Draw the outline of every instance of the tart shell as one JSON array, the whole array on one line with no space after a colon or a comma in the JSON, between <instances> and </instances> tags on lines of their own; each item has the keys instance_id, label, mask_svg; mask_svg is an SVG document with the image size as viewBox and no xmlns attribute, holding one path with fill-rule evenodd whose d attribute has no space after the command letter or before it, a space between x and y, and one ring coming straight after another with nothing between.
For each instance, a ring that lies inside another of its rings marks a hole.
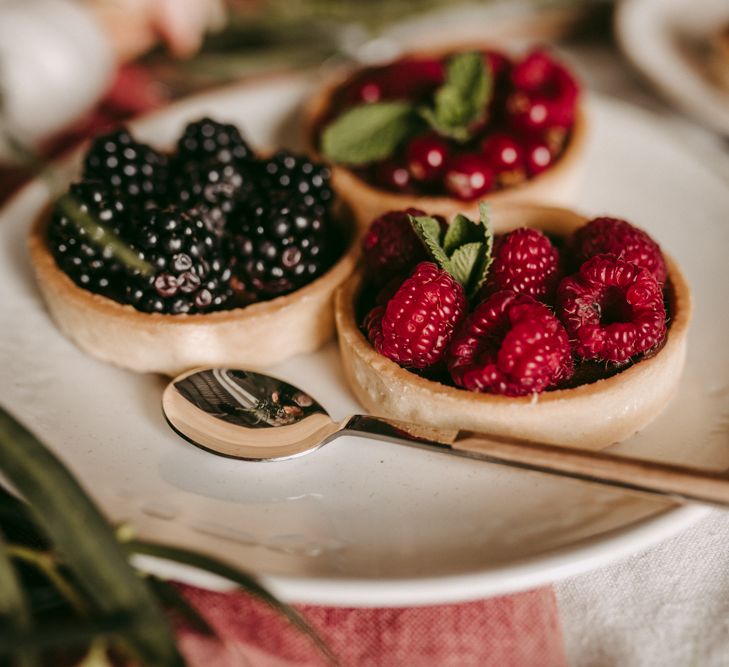
<instances>
[{"instance_id":1,"label":"tart shell","mask_svg":"<svg viewBox=\"0 0 729 667\"><path fill-rule=\"evenodd\" d=\"M356 265L359 247L354 241L354 229L346 229L348 246L338 261L322 276L292 293L245 307L208 313L175 315L143 312L77 286L58 266L47 244L46 233L51 211L46 211L34 222L28 241L29 253L41 293L53 318L61 330L84 351L101 360L139 372L153 372L173 376L195 367L206 366L225 366L255 370L279 363L295 355L314 351L334 335L334 324L332 304L335 290L347 279ZM355 227L348 216L341 215L346 227Z\"/></svg>"},{"instance_id":2,"label":"tart shell","mask_svg":"<svg viewBox=\"0 0 729 667\"><path fill-rule=\"evenodd\" d=\"M360 228L366 228L373 219L386 212L414 207L427 211L429 215L441 215L449 219L458 213L478 217L478 199L470 202L446 196L419 195L414 193L398 193L377 187L361 178L354 170L339 164L332 164L332 182L337 193L353 212ZM559 205L569 205L574 199L581 184L588 136L588 123L583 102L580 102L566 147L557 161L543 172L519 184L486 194L482 197L494 203L522 203L529 202ZM348 80L355 70L347 69L334 75L309 100L304 111L304 133L308 151L319 160L327 159L319 152L318 135L337 89ZM451 48L437 52L420 52L407 55L439 56L455 51Z\"/></svg>"},{"instance_id":3,"label":"tart shell","mask_svg":"<svg viewBox=\"0 0 729 667\"><path fill-rule=\"evenodd\" d=\"M685 360L687 335L692 306L688 285L674 261L666 256L672 292L671 317L664 347L654 356L644 359L616 375L574 388L546 392L530 397L515 398L470 392L423 378L404 369L375 350L360 330L356 315L356 304L363 282L363 274L360 269L336 293L335 312L341 357L346 379L357 399L366 409L376 415L437 428L473 431L564 446L597 450L625 439L646 426L661 412L677 389ZM565 235L587 222L585 218L565 209L524 205L493 208L494 226L501 233L523 226L535 227L554 235Z\"/></svg>"}]
</instances>

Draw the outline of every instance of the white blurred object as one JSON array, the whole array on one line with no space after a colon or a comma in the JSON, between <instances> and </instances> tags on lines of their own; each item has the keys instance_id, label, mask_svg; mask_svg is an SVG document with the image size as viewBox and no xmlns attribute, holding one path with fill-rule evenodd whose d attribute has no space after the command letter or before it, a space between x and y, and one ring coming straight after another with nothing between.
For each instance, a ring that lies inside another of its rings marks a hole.
<instances>
[{"instance_id":1,"label":"white blurred object","mask_svg":"<svg viewBox=\"0 0 729 667\"><path fill-rule=\"evenodd\" d=\"M623 0L618 7L615 19L615 31L621 47L629 59L654 86L674 105L708 127L729 137L729 92L719 84L712 52L712 44L718 32L729 23L729 0Z\"/></svg>"},{"instance_id":2,"label":"white blurred object","mask_svg":"<svg viewBox=\"0 0 729 667\"><path fill-rule=\"evenodd\" d=\"M0 116L0 161L12 161L13 155L6 141L8 132L24 143L32 145L62 128L91 108L111 83L115 66L114 56L102 30L82 5L72 0L0 0L0 94L2 98L2 112Z\"/></svg>"}]
</instances>

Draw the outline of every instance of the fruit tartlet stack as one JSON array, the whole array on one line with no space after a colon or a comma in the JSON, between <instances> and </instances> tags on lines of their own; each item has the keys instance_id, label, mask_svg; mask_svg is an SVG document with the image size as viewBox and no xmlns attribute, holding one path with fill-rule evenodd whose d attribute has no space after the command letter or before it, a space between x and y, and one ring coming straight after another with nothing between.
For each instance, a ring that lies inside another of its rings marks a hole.
<instances>
[{"instance_id":1,"label":"fruit tartlet stack","mask_svg":"<svg viewBox=\"0 0 729 667\"><path fill-rule=\"evenodd\" d=\"M515 61L496 50L444 54L440 57L409 57L385 66L366 68L313 101L313 146L357 179L376 189L410 197L448 198L468 202L524 186L543 173L552 171L575 146L581 125L579 85L568 69L544 50L534 50Z\"/></svg>"},{"instance_id":2,"label":"fruit tartlet stack","mask_svg":"<svg viewBox=\"0 0 729 667\"><path fill-rule=\"evenodd\" d=\"M266 159L258 159L235 127L205 119L187 125L173 154L165 154L135 140L125 129L97 138L86 155L82 179L72 185L55 209L48 230L48 241L57 264L78 286L144 312L173 314L200 313L235 308L287 294L315 279L328 269L341 249L331 219L332 192L327 168L283 150Z\"/></svg>"},{"instance_id":3,"label":"fruit tartlet stack","mask_svg":"<svg viewBox=\"0 0 729 667\"><path fill-rule=\"evenodd\" d=\"M336 289L351 273L358 253L350 213L333 197L329 168L284 150L267 157L257 157L234 126L204 118L187 126L170 154L138 142L124 128L95 140L85 157L82 176L52 208L38 217L29 237L29 248L39 287L58 326L82 349L99 358L136 371L175 374L200 365L261 368L316 349L334 334L333 296Z\"/></svg>"},{"instance_id":4,"label":"fruit tartlet stack","mask_svg":"<svg viewBox=\"0 0 729 667\"><path fill-rule=\"evenodd\" d=\"M560 429L556 413L538 419L539 410L562 410L578 396L596 414L569 417L575 435L558 434L551 439L561 444L590 435L590 421L606 427L584 446L609 444L646 423L639 403L647 399L634 391L648 391L662 407L683 364L684 336L658 365L649 362L662 355L672 320L684 327L691 309L687 289L676 268L672 272L659 246L648 234L624 220L601 217L586 222L568 211L538 207L517 207L508 211L512 217L528 214L530 226L508 225L509 231L493 237L487 221L488 209L483 205L478 223L460 214L449 222L416 209L387 213L374 221L363 239L364 277L341 298L353 300L351 314L371 347L357 341L347 326L347 305L338 300L338 322L344 362L359 399L370 409L379 400L391 418L417 418L430 425L481 430L549 440L549 429ZM640 373L651 375L646 386L619 385L640 367ZM356 360L359 354L375 370L368 379ZM377 357L395 362L403 371L379 362ZM587 430L580 434L580 419L586 420ZM484 398L466 399L471 392ZM633 424L631 410L640 413Z\"/></svg>"}]
</instances>

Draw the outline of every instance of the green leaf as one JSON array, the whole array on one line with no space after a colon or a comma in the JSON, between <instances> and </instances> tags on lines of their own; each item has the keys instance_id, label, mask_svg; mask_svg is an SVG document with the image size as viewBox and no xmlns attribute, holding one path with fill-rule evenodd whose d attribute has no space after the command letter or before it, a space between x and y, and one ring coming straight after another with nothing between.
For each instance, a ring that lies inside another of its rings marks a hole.
<instances>
[{"instance_id":1,"label":"green leaf","mask_svg":"<svg viewBox=\"0 0 729 667\"><path fill-rule=\"evenodd\" d=\"M11 560L2 534L0 534L0 619L4 619L3 623L7 625L7 630L11 636L30 634L32 630L32 621L30 607L22 588L19 577ZM38 656L34 647L31 646L17 649L17 666L22 667L33 667L39 664Z\"/></svg>"},{"instance_id":2,"label":"green leaf","mask_svg":"<svg viewBox=\"0 0 729 667\"><path fill-rule=\"evenodd\" d=\"M81 614L85 614L89 612L87 601L67 578L54 555L46 551L22 545L9 544L6 549L12 558L23 562L39 571L71 607Z\"/></svg>"},{"instance_id":3,"label":"green leaf","mask_svg":"<svg viewBox=\"0 0 729 667\"><path fill-rule=\"evenodd\" d=\"M27 647L32 647L39 650L60 647L67 648L87 645L95 639L105 637L111 639L122 636L133 628L135 621L126 614L112 614L89 618L79 619L55 618L41 625L36 625L32 632L21 633L9 631L4 628L0 628L0 655L6 651Z\"/></svg>"},{"instance_id":4,"label":"green leaf","mask_svg":"<svg viewBox=\"0 0 729 667\"><path fill-rule=\"evenodd\" d=\"M210 637L217 637L216 633L205 618L195 609L173 585L157 577L149 575L146 579L153 589L157 597L167 608L175 611L185 620L194 631L202 635Z\"/></svg>"},{"instance_id":5,"label":"green leaf","mask_svg":"<svg viewBox=\"0 0 729 667\"><path fill-rule=\"evenodd\" d=\"M453 277L467 289L470 284L473 272L480 259L480 255L483 244L479 242L471 242L458 247L450 258Z\"/></svg>"},{"instance_id":6,"label":"green leaf","mask_svg":"<svg viewBox=\"0 0 729 667\"><path fill-rule=\"evenodd\" d=\"M117 541L113 530L73 476L51 452L29 431L0 407L0 471L27 501L33 517L49 538L68 569L101 614L127 614L134 622L123 637L127 647L144 663L167 667L181 667L184 662L176 647L173 635L162 610L145 584L129 564L127 553Z\"/></svg>"},{"instance_id":7,"label":"green leaf","mask_svg":"<svg viewBox=\"0 0 729 667\"><path fill-rule=\"evenodd\" d=\"M428 250L433 260L443 269L452 273L449 259L441 244L441 226L437 219L429 216L409 216L409 218L414 230Z\"/></svg>"},{"instance_id":8,"label":"green leaf","mask_svg":"<svg viewBox=\"0 0 729 667\"><path fill-rule=\"evenodd\" d=\"M475 274L471 290L470 297L474 296L486 282L491 265L493 261L493 243L494 239L493 230L490 221L490 207L486 202L480 202L479 207L480 222L483 229L483 242L484 246L479 263L475 269Z\"/></svg>"},{"instance_id":9,"label":"green leaf","mask_svg":"<svg viewBox=\"0 0 729 667\"><path fill-rule=\"evenodd\" d=\"M278 600L252 576L224 562L199 553L175 547L147 541L133 540L125 544L130 553L148 555L185 564L217 575L235 583L248 592L265 602L288 619L292 624L311 639L323 655L333 666L340 663L327 645L316 632L298 612L290 606Z\"/></svg>"},{"instance_id":10,"label":"green leaf","mask_svg":"<svg viewBox=\"0 0 729 667\"><path fill-rule=\"evenodd\" d=\"M419 123L412 105L407 102L392 101L360 105L346 111L324 129L321 138L321 146L323 154L332 161L350 165L360 165L385 159L392 155L405 139L416 131Z\"/></svg>"},{"instance_id":11,"label":"green leaf","mask_svg":"<svg viewBox=\"0 0 729 667\"><path fill-rule=\"evenodd\" d=\"M109 658L107 641L102 638L97 638L92 643L86 655L81 662L77 663L76 667L113 667L113 665Z\"/></svg>"},{"instance_id":12,"label":"green leaf","mask_svg":"<svg viewBox=\"0 0 729 667\"><path fill-rule=\"evenodd\" d=\"M121 239L99 219L93 216L82 208L76 197L69 193L66 193L57 199L56 204L57 208L70 218L80 231L85 231L91 242L101 249L109 249L114 258L127 267L136 271L145 276L151 275L154 271L153 267L146 261L133 249Z\"/></svg>"},{"instance_id":13,"label":"green leaf","mask_svg":"<svg viewBox=\"0 0 729 667\"><path fill-rule=\"evenodd\" d=\"M437 133L465 143L471 138L472 126L485 117L487 106L492 93L492 77L490 69L486 66L482 54L474 51L455 55L449 60L444 84L436 90L432 107L426 106L418 109L419 114Z\"/></svg>"},{"instance_id":14,"label":"green leaf","mask_svg":"<svg viewBox=\"0 0 729 667\"><path fill-rule=\"evenodd\" d=\"M465 216L461 214L457 214L448 226L443 242L443 246L446 253L451 256L458 247L467 243L483 241L483 234L478 223L475 223Z\"/></svg>"}]
</instances>

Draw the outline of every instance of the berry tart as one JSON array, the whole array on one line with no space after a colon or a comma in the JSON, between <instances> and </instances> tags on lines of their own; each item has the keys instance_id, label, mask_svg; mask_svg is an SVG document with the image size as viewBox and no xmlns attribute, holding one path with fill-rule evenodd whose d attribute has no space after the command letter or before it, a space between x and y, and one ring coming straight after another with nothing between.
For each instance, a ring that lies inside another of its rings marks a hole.
<instances>
[{"instance_id":1,"label":"berry tart","mask_svg":"<svg viewBox=\"0 0 729 667\"><path fill-rule=\"evenodd\" d=\"M173 152L166 154L137 141L124 128L95 139L85 157L82 177L35 222L28 244L39 287L58 326L82 349L103 360L141 372L157 372L173 375L198 365L263 367L320 347L334 332L332 301L334 290L351 274L359 250L351 241L355 226L341 204L335 202L328 168L285 150L265 158L256 157L235 127L205 118L187 125Z\"/></svg>"},{"instance_id":2,"label":"berry tart","mask_svg":"<svg viewBox=\"0 0 729 667\"><path fill-rule=\"evenodd\" d=\"M363 226L386 211L414 206L449 218L461 212L477 217L479 200L486 196L493 203L534 201L568 204L580 180L586 129L579 84L568 68L542 48L513 59L499 50L480 50L411 55L388 65L341 73L311 99L306 113L306 135L312 151L333 163L333 184Z\"/></svg>"},{"instance_id":3,"label":"berry tart","mask_svg":"<svg viewBox=\"0 0 729 667\"><path fill-rule=\"evenodd\" d=\"M363 238L363 265L337 293L335 307L341 354L347 381L363 406L375 414L437 428L476 431L561 445L597 449L625 439L648 424L663 409L677 387L684 362L691 301L689 289L679 269L648 234L623 220L601 217L590 221L566 209L526 205L494 206L492 216L497 235L491 234L487 208L482 206L479 223L457 214L450 222L415 209L391 212L375 220Z\"/></svg>"}]
</instances>

